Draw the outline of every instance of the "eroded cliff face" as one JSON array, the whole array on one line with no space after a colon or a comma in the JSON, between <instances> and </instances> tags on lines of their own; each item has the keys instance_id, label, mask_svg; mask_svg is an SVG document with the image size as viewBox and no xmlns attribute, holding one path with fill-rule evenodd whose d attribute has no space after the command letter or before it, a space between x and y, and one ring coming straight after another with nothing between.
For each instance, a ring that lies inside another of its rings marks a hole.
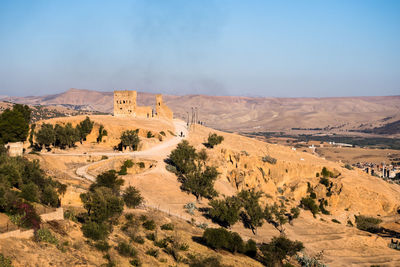
<instances>
[{"instance_id":1,"label":"eroded cliff face","mask_svg":"<svg viewBox=\"0 0 400 267\"><path fill-rule=\"evenodd\" d=\"M218 167L220 174L219 179L227 181L237 191L244 189L253 189L263 191L265 195L262 202L270 203L282 201L289 207L299 205L301 198L309 196L310 191L315 192L317 205L321 201L327 203L326 208L331 214L346 220L360 214L378 216L382 216L395 214L400 205L400 186L386 182L381 179L369 175L359 170L349 170L342 167L341 163L328 161L315 155L294 150L289 147L268 144L242 136L217 132L224 137L224 142L212 149L207 149L210 163ZM205 147L200 144L206 140L208 133L216 131L199 126L191 140L198 150ZM320 183L321 172L324 166L333 174L327 187ZM277 160L275 164L262 159L267 156Z\"/></svg>"}]
</instances>

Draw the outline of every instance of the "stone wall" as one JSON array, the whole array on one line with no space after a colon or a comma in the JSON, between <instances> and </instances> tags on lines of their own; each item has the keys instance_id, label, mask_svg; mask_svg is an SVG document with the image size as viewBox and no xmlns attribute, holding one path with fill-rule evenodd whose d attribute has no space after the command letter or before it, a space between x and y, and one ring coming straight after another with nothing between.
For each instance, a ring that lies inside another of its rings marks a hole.
<instances>
[{"instance_id":1,"label":"stone wall","mask_svg":"<svg viewBox=\"0 0 400 267\"><path fill-rule=\"evenodd\" d=\"M63 220L64 218L64 213L63 208L57 208L56 211L49 213L41 214L40 216L42 221L44 222L56 220Z\"/></svg>"},{"instance_id":2,"label":"stone wall","mask_svg":"<svg viewBox=\"0 0 400 267\"><path fill-rule=\"evenodd\" d=\"M8 232L0 234L0 239L11 238L17 238L26 239L30 238L34 236L34 231L33 229L24 231L22 231L18 229L18 230Z\"/></svg>"},{"instance_id":3,"label":"stone wall","mask_svg":"<svg viewBox=\"0 0 400 267\"><path fill-rule=\"evenodd\" d=\"M7 150L8 155L12 157L21 156L23 155L23 142L14 142L12 143L7 143L5 146Z\"/></svg>"},{"instance_id":4,"label":"stone wall","mask_svg":"<svg viewBox=\"0 0 400 267\"><path fill-rule=\"evenodd\" d=\"M114 116L136 116L136 106L137 92L135 91L130 91L127 90L123 91L114 91Z\"/></svg>"}]
</instances>

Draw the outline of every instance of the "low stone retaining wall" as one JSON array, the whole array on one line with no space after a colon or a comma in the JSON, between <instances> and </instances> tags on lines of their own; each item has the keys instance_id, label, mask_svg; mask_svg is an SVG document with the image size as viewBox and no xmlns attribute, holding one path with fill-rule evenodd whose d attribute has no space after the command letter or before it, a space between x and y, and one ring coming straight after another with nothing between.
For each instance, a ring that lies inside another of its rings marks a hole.
<instances>
[{"instance_id":1,"label":"low stone retaining wall","mask_svg":"<svg viewBox=\"0 0 400 267\"><path fill-rule=\"evenodd\" d=\"M19 229L17 230L11 231L0 234L0 239L11 238L9 237L14 238L27 239L33 237L34 233L34 230L32 229L24 231L22 231ZM64 218L64 213L63 208L57 208L56 211L50 213L42 214L40 216L42 221L45 222L56 220L63 220Z\"/></svg>"}]
</instances>

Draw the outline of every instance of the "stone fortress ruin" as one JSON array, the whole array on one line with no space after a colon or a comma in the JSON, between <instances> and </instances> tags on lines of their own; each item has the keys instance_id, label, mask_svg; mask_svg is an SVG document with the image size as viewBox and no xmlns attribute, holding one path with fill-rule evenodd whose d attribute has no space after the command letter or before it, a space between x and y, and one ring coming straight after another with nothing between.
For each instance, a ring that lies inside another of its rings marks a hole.
<instances>
[{"instance_id":1,"label":"stone fortress ruin","mask_svg":"<svg viewBox=\"0 0 400 267\"><path fill-rule=\"evenodd\" d=\"M162 95L160 94L156 95L156 104L154 109L150 106L137 106L137 91L125 90L121 91L114 91L114 116L119 117L129 117L152 118L158 118L173 119L173 113L170 108L163 103Z\"/></svg>"}]
</instances>

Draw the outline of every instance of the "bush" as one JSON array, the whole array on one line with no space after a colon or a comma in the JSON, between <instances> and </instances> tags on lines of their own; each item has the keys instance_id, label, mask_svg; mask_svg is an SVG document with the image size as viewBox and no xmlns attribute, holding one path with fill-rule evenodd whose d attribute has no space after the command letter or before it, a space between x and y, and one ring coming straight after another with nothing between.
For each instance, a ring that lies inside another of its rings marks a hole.
<instances>
[{"instance_id":1,"label":"bush","mask_svg":"<svg viewBox=\"0 0 400 267\"><path fill-rule=\"evenodd\" d=\"M189 267L230 267L227 265L225 265L221 263L221 257L219 256L212 256L206 257L201 255L197 255L189 254L188 257L188 261Z\"/></svg>"},{"instance_id":2,"label":"bush","mask_svg":"<svg viewBox=\"0 0 400 267\"><path fill-rule=\"evenodd\" d=\"M155 237L155 233L148 233L147 235L146 233L146 238L151 241L155 241L156 235Z\"/></svg>"},{"instance_id":3,"label":"bush","mask_svg":"<svg viewBox=\"0 0 400 267\"><path fill-rule=\"evenodd\" d=\"M212 148L217 145L221 143L224 139L224 137L223 136L219 136L215 133L211 134L210 132L208 139L208 144L207 142L208 147Z\"/></svg>"},{"instance_id":4,"label":"bush","mask_svg":"<svg viewBox=\"0 0 400 267\"><path fill-rule=\"evenodd\" d=\"M262 156L262 161L265 162L267 162L271 164L276 164L277 161L278 160L268 155L267 155L263 157Z\"/></svg>"},{"instance_id":5,"label":"bush","mask_svg":"<svg viewBox=\"0 0 400 267\"><path fill-rule=\"evenodd\" d=\"M148 230L154 230L156 228L156 224L155 224L154 220L147 220L142 224L145 229Z\"/></svg>"},{"instance_id":6,"label":"bush","mask_svg":"<svg viewBox=\"0 0 400 267\"><path fill-rule=\"evenodd\" d=\"M148 249L146 252L146 254L152 256L156 258L159 256L159 250L157 249Z\"/></svg>"},{"instance_id":7,"label":"bush","mask_svg":"<svg viewBox=\"0 0 400 267\"><path fill-rule=\"evenodd\" d=\"M154 241L154 245L160 248L166 248L168 245L168 239L166 238L158 240L156 240Z\"/></svg>"},{"instance_id":8,"label":"bush","mask_svg":"<svg viewBox=\"0 0 400 267\"><path fill-rule=\"evenodd\" d=\"M382 220L377 218L360 215L361 216L355 216L355 221L358 229L360 230L367 231L372 233L376 233L380 232L381 228L379 225L382 221Z\"/></svg>"},{"instance_id":9,"label":"bush","mask_svg":"<svg viewBox=\"0 0 400 267\"><path fill-rule=\"evenodd\" d=\"M84 236L93 240L103 240L107 237L109 233L107 225L106 225L103 223L98 223L91 221L88 222L82 225L82 229L81 227Z\"/></svg>"},{"instance_id":10,"label":"bush","mask_svg":"<svg viewBox=\"0 0 400 267\"><path fill-rule=\"evenodd\" d=\"M108 251L111 247L108 243L108 242L104 240L105 241L99 241L94 244L95 248L99 250L100 251L104 252Z\"/></svg>"},{"instance_id":11,"label":"bush","mask_svg":"<svg viewBox=\"0 0 400 267\"><path fill-rule=\"evenodd\" d=\"M135 236L132 240L137 243L140 244L144 244L145 241L143 237L141 236Z\"/></svg>"},{"instance_id":12,"label":"bush","mask_svg":"<svg viewBox=\"0 0 400 267\"><path fill-rule=\"evenodd\" d=\"M35 232L34 239L37 242L45 242L53 244L57 244L58 243L58 239L50 232L51 231L45 228L41 228L43 229L40 229Z\"/></svg>"},{"instance_id":13,"label":"bush","mask_svg":"<svg viewBox=\"0 0 400 267\"><path fill-rule=\"evenodd\" d=\"M138 266L142 266L142 264L140 260L141 259L135 258L131 260L130 259L130 264L133 266L140 267Z\"/></svg>"},{"instance_id":14,"label":"bush","mask_svg":"<svg viewBox=\"0 0 400 267\"><path fill-rule=\"evenodd\" d=\"M121 256L128 257L135 257L137 255L137 251L129 244L125 242L119 242L117 247L116 248L116 249Z\"/></svg>"},{"instance_id":15,"label":"bush","mask_svg":"<svg viewBox=\"0 0 400 267\"><path fill-rule=\"evenodd\" d=\"M332 222L339 224L341 224L341 222L336 219L332 219Z\"/></svg>"},{"instance_id":16,"label":"bush","mask_svg":"<svg viewBox=\"0 0 400 267\"><path fill-rule=\"evenodd\" d=\"M330 183L328 178L324 177L321 177L319 183L323 185L327 188L328 188Z\"/></svg>"},{"instance_id":17,"label":"bush","mask_svg":"<svg viewBox=\"0 0 400 267\"><path fill-rule=\"evenodd\" d=\"M165 138L166 135L164 131L160 131L160 133L159 131L160 135L164 136Z\"/></svg>"},{"instance_id":18,"label":"bush","mask_svg":"<svg viewBox=\"0 0 400 267\"><path fill-rule=\"evenodd\" d=\"M203 240L205 244L209 247L217 250L222 249L228 250L233 253L237 252L242 253L246 253L248 248L249 254L253 248L252 242L245 244L239 234L234 232L231 232L223 228L207 228L203 233Z\"/></svg>"},{"instance_id":19,"label":"bush","mask_svg":"<svg viewBox=\"0 0 400 267\"><path fill-rule=\"evenodd\" d=\"M144 162L139 162L137 163L141 169L145 168L145 166Z\"/></svg>"},{"instance_id":20,"label":"bush","mask_svg":"<svg viewBox=\"0 0 400 267\"><path fill-rule=\"evenodd\" d=\"M13 266L10 258L6 257L1 253L0 254L0 266L3 267L11 267Z\"/></svg>"},{"instance_id":21,"label":"bush","mask_svg":"<svg viewBox=\"0 0 400 267\"><path fill-rule=\"evenodd\" d=\"M154 137L154 136L151 131L148 131L147 134L147 138L151 138Z\"/></svg>"},{"instance_id":22,"label":"bush","mask_svg":"<svg viewBox=\"0 0 400 267\"><path fill-rule=\"evenodd\" d=\"M135 187L131 186L130 186L126 188L124 193L123 196L124 201L126 206L130 208L134 208L138 207L143 201L143 198L140 193Z\"/></svg>"},{"instance_id":23,"label":"bush","mask_svg":"<svg viewBox=\"0 0 400 267\"><path fill-rule=\"evenodd\" d=\"M353 167L349 164L345 164L344 168L348 169L349 170L353 170Z\"/></svg>"},{"instance_id":24,"label":"bush","mask_svg":"<svg viewBox=\"0 0 400 267\"><path fill-rule=\"evenodd\" d=\"M132 160L126 160L125 162L124 160L123 166L127 167L125 168L130 168L134 166L134 162L133 164Z\"/></svg>"},{"instance_id":25,"label":"bush","mask_svg":"<svg viewBox=\"0 0 400 267\"><path fill-rule=\"evenodd\" d=\"M165 224L161 226L161 230L174 230L174 225L171 223L167 223L169 224Z\"/></svg>"},{"instance_id":26,"label":"bush","mask_svg":"<svg viewBox=\"0 0 400 267\"><path fill-rule=\"evenodd\" d=\"M316 213L317 215L319 211L319 208L317 204L315 203L314 199L310 197L305 197L307 198L302 198L300 202L302 208L306 210L310 210L312 213L315 218Z\"/></svg>"}]
</instances>

